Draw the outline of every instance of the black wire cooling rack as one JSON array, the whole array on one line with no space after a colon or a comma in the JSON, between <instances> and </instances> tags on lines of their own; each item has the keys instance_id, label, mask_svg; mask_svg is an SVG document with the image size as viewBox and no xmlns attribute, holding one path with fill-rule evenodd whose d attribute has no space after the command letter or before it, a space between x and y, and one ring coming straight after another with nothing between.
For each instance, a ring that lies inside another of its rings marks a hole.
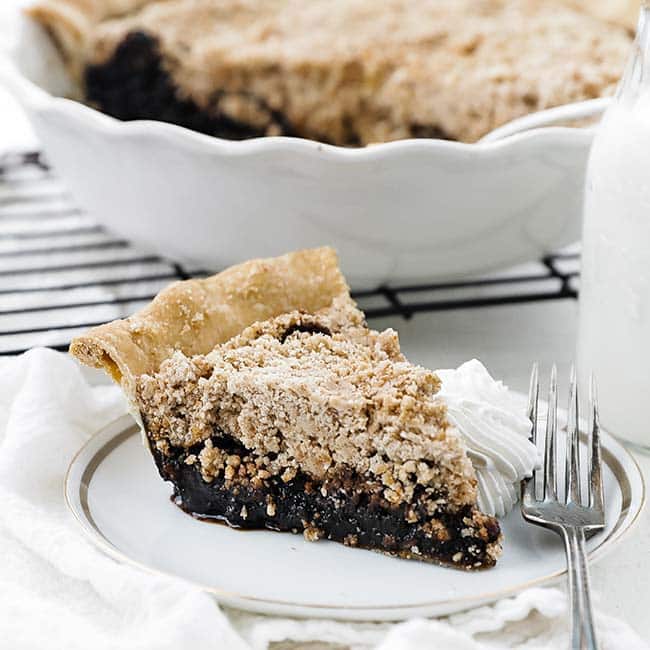
<instances>
[{"instance_id":1,"label":"black wire cooling rack","mask_svg":"<svg viewBox=\"0 0 650 650\"><path fill-rule=\"evenodd\" d=\"M91 326L129 315L152 299L159 290L173 280L205 275L205 271L187 268L165 258L141 253L127 241L112 236L79 209L44 161L39 151L0 155L0 355L17 354L39 344L64 351L73 337ZM579 251L574 247L546 257L540 261L486 276L453 282L381 287L352 293L369 318L400 316L407 319L420 312L473 308L576 297L579 268Z\"/></svg>"}]
</instances>

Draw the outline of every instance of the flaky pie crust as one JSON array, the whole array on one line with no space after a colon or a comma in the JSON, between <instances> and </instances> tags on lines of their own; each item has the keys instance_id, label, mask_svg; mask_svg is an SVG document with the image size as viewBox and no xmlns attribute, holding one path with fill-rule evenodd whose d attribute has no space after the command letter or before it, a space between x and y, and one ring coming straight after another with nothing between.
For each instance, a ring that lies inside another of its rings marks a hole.
<instances>
[{"instance_id":1,"label":"flaky pie crust","mask_svg":"<svg viewBox=\"0 0 650 650\"><path fill-rule=\"evenodd\" d=\"M179 351L188 356L206 354L219 344L232 338L254 323L296 310L315 312L328 306L338 297L349 298L349 288L339 269L336 254L332 248L325 247L295 252L274 258L251 260L204 279L192 279L174 283L159 293L151 303L130 317L99 326L72 340L70 353L85 365L106 370L132 400L135 395L135 381L138 375L155 373L163 361Z\"/></svg>"}]
</instances>

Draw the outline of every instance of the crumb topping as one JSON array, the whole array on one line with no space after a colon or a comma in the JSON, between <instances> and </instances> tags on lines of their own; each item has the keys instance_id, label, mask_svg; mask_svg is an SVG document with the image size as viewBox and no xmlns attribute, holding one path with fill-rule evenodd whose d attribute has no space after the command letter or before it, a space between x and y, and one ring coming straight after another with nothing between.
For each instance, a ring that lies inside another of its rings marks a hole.
<instances>
[{"instance_id":1,"label":"crumb topping","mask_svg":"<svg viewBox=\"0 0 650 650\"><path fill-rule=\"evenodd\" d=\"M462 141L473 141L510 119L541 109L612 93L620 76L631 40L628 30L580 11L573 0L383 0L380 12L376 0L310 0L160 0L136 4L130 13L106 18L95 25L82 56L93 64L108 60L128 31L141 31L158 38L165 67L183 95L207 110L217 110L220 114L275 133L274 115L282 114L297 134L341 144L365 144L437 133Z\"/></svg>"},{"instance_id":2,"label":"crumb topping","mask_svg":"<svg viewBox=\"0 0 650 650\"><path fill-rule=\"evenodd\" d=\"M393 505L412 500L416 489L445 495L452 508L475 503L477 481L460 437L447 420L444 403L435 397L441 383L433 372L407 362L401 352L395 331L374 332L365 326L362 314L347 300L336 300L333 306L311 315L295 311L252 326L206 355L188 357L178 351L161 365L159 372L138 378L137 397L151 439L193 451L187 458L199 463L205 481L222 474L230 481L243 476L259 481L277 475L287 482L300 472L325 483L350 470L381 486L384 499ZM211 443L214 435L231 435L252 454L245 460Z\"/></svg>"}]
</instances>

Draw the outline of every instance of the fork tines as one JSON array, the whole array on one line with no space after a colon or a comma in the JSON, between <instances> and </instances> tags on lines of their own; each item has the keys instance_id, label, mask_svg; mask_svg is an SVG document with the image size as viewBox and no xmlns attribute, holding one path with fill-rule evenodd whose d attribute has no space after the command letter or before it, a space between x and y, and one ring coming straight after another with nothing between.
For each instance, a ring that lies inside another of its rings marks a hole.
<instances>
[{"instance_id":1,"label":"fork tines","mask_svg":"<svg viewBox=\"0 0 650 650\"><path fill-rule=\"evenodd\" d=\"M560 451L557 444L558 432L558 397L557 368L553 365L549 382L548 405L544 443L544 459L543 470L539 469L535 470L532 480L524 481L522 489L522 506L538 501L536 488L540 485L541 502L554 502L588 508L603 513L604 505L601 467L602 463L599 418L595 380L592 374L589 390L589 412L587 453L589 470L587 495L582 494L581 476L580 429L580 399L575 369L571 369L568 412L566 432L566 450L564 456L564 487L560 489L559 463L558 458ZM534 364L531 375L528 409L528 414L532 424L531 440L537 445L539 440L538 427L539 392L539 371L538 364Z\"/></svg>"}]
</instances>

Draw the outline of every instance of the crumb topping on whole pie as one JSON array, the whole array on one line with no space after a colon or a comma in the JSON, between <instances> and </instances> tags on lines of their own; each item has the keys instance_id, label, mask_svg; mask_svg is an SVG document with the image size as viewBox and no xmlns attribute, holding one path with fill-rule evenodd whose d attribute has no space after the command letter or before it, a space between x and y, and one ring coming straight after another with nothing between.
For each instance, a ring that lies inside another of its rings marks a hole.
<instances>
[{"instance_id":1,"label":"crumb topping on whole pie","mask_svg":"<svg viewBox=\"0 0 650 650\"><path fill-rule=\"evenodd\" d=\"M106 3L95 0L39 0L30 13L49 28L65 54L70 69L84 87L86 100L120 119L162 119L224 137L241 138L269 135L296 135L344 145L360 145L412 137L443 137L470 143L509 120L536 110L610 94L618 81L631 40L629 30L602 18L602 8L571 0L283 0L128 0Z\"/></svg>"}]
</instances>

